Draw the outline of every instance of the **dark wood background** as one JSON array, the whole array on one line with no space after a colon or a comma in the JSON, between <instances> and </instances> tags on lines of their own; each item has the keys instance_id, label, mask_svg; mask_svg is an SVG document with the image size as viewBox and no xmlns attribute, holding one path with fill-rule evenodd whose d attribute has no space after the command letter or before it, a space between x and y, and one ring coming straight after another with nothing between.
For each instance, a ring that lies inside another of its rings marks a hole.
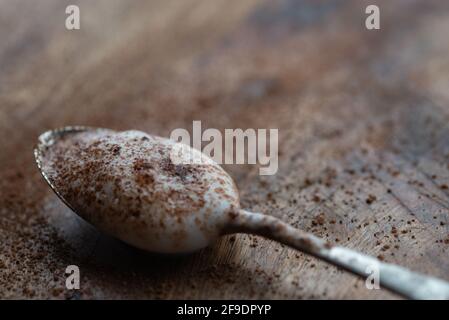
<instances>
[{"instance_id":1,"label":"dark wood background","mask_svg":"<svg viewBox=\"0 0 449 320\"><path fill-rule=\"evenodd\" d=\"M226 166L241 190L242 206L269 214L335 242L419 271L449 280L449 188L449 1L414 1L218 0L146 1L47 1L0 0L0 298L293 298L398 298L385 290L366 290L364 282L335 268L273 242L253 236L226 237L211 247L192 255L175 257L144 253L98 233L63 206L41 178L34 163L32 149L38 135L49 128L78 124L123 129L135 128L166 137L175 128L191 128L193 120L202 120L203 128L279 128L280 168L275 176L259 177L257 166ZM381 31L369 31L364 28L365 6L376 3L381 7ZM66 5L79 4L81 11L81 31L67 31L64 26ZM65 290L65 267L74 263L81 268L81 289L76 292Z\"/></svg>"}]
</instances>

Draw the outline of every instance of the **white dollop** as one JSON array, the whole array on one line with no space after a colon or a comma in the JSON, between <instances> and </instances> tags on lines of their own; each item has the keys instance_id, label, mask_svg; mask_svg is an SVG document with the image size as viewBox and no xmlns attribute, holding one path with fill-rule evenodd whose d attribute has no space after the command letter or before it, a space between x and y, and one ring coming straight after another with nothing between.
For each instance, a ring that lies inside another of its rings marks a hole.
<instances>
[{"instance_id":1,"label":"white dollop","mask_svg":"<svg viewBox=\"0 0 449 320\"><path fill-rule=\"evenodd\" d=\"M55 140L50 147L45 148L41 156L41 169L57 192L71 207L75 212L98 228L136 247L155 252L172 253L191 252L206 246L219 237L229 220L239 209L239 198L237 189L231 177L217 164L199 151L168 139L154 136L138 131L117 132L109 130L98 130L72 133ZM202 159L201 163L190 163L192 159Z\"/></svg>"}]
</instances>

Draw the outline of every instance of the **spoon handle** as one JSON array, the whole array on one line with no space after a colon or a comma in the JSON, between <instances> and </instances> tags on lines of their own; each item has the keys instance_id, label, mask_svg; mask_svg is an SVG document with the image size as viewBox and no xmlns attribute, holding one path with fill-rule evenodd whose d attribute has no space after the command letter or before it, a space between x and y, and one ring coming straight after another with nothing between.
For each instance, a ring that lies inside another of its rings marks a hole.
<instances>
[{"instance_id":1,"label":"spoon handle","mask_svg":"<svg viewBox=\"0 0 449 320\"><path fill-rule=\"evenodd\" d=\"M377 273L380 286L387 288L396 293L411 299L449 299L449 283L439 279L417 273L396 265L382 262L375 258L344 247L334 246L324 240L304 231L295 228L274 217L265 215L258 213L252 213L241 209L235 216L226 233L237 233L239 232L260 235L279 242L328 262L336 266L341 267L352 273L364 278L375 273Z\"/></svg>"}]
</instances>

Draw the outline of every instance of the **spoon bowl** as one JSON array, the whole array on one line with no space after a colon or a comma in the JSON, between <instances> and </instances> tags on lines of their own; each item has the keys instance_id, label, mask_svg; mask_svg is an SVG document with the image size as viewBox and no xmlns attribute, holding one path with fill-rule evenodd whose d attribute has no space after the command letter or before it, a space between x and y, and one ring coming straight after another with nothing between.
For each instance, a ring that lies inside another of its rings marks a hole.
<instances>
[{"instance_id":1,"label":"spoon bowl","mask_svg":"<svg viewBox=\"0 0 449 320\"><path fill-rule=\"evenodd\" d=\"M82 127L69 127L47 132L41 135L35 151L37 163L45 179L58 196L77 214L101 230L139 248L160 253L182 253L195 251L208 245L219 237L229 222L240 211L238 191L231 177L219 166L200 152L170 140L133 130L121 132L106 129ZM191 163L195 159L201 159L201 164Z\"/></svg>"}]
</instances>

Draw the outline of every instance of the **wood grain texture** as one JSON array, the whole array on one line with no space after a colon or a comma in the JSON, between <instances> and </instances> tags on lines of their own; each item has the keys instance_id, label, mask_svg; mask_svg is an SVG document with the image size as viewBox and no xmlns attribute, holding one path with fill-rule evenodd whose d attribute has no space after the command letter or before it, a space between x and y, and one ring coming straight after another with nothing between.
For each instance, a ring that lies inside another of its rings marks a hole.
<instances>
[{"instance_id":1,"label":"wood grain texture","mask_svg":"<svg viewBox=\"0 0 449 320\"><path fill-rule=\"evenodd\" d=\"M143 253L97 232L62 205L40 177L33 160L32 149L38 135L47 129L74 124L100 126L116 129L138 129L167 137L173 128L191 128L192 120L201 120L204 128L279 128L279 171L275 176L259 177L257 166L225 166L240 188L243 207L275 216L327 239L418 271L449 280L449 189L449 41L449 3L442 1L293 1L222 0L144 1L39 1L39 7L24 0L0 0L0 298L213 298L290 299L307 298L360 299L398 298L385 290L366 290L364 282L324 263L262 238L244 235L225 237L213 246L193 255L172 257ZM374 2L381 7L381 31L369 31L364 28L364 7ZM65 289L65 266L76 263L82 271L81 290L74 293ZM64 28L65 6L78 3L81 10L81 31L68 31Z\"/></svg>"}]
</instances>

